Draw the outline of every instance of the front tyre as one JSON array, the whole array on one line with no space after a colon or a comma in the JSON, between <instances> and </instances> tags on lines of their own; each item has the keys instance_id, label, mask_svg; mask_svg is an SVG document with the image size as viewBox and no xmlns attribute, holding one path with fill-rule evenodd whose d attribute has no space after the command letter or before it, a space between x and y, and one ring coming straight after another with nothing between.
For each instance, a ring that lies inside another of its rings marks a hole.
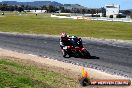
<instances>
[{"instance_id":1,"label":"front tyre","mask_svg":"<svg viewBox=\"0 0 132 88\"><path fill-rule=\"evenodd\" d=\"M84 58L90 58L91 57L90 53L86 50L84 50L83 53Z\"/></svg>"},{"instance_id":2,"label":"front tyre","mask_svg":"<svg viewBox=\"0 0 132 88\"><path fill-rule=\"evenodd\" d=\"M66 56L67 55L65 50L62 50L62 54L65 59Z\"/></svg>"}]
</instances>

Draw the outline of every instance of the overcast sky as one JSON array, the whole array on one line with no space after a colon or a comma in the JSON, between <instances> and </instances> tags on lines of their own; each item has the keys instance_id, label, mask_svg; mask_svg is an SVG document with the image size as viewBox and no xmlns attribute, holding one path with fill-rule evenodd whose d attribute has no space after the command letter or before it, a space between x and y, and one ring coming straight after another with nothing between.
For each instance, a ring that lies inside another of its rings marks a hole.
<instances>
[{"instance_id":1,"label":"overcast sky","mask_svg":"<svg viewBox=\"0 0 132 88\"><path fill-rule=\"evenodd\" d=\"M123 9L132 9L132 0L0 0L1 1L17 1L21 2L25 1L23 2L31 1L29 2L34 1L56 1L63 4L79 4L85 6L85 7L94 8L104 7L106 3L107 4L114 4L112 3L116 4L119 4L122 10Z\"/></svg>"}]
</instances>

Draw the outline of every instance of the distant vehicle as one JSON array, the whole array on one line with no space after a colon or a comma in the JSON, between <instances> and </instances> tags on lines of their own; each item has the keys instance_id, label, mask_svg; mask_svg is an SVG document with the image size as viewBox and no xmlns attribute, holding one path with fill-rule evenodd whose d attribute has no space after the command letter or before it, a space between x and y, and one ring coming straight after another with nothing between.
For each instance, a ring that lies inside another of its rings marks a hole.
<instances>
[{"instance_id":1,"label":"distant vehicle","mask_svg":"<svg viewBox=\"0 0 132 88\"><path fill-rule=\"evenodd\" d=\"M2 15L4 15L4 12L2 12Z\"/></svg>"}]
</instances>

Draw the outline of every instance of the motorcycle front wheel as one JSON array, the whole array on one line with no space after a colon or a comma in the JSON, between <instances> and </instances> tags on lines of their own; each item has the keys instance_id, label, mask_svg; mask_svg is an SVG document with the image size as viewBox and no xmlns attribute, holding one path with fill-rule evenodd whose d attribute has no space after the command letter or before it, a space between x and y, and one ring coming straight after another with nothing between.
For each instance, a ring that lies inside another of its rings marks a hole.
<instances>
[{"instance_id":1,"label":"motorcycle front wheel","mask_svg":"<svg viewBox=\"0 0 132 88\"><path fill-rule=\"evenodd\" d=\"M71 56L70 52L69 54L67 50L62 50L63 57L66 58L70 58Z\"/></svg>"},{"instance_id":2,"label":"motorcycle front wheel","mask_svg":"<svg viewBox=\"0 0 132 88\"><path fill-rule=\"evenodd\" d=\"M86 50L85 50L81 53L83 53L84 58L90 58L91 57L90 53Z\"/></svg>"}]
</instances>

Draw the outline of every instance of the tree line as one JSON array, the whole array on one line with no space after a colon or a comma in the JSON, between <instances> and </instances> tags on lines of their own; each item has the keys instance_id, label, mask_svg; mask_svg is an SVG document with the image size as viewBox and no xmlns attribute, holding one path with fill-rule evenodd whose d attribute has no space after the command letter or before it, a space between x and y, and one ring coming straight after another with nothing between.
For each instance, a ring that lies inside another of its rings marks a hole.
<instances>
[{"instance_id":1,"label":"tree line","mask_svg":"<svg viewBox=\"0 0 132 88\"><path fill-rule=\"evenodd\" d=\"M122 12L124 14L131 17L132 19L132 12L128 10L126 10Z\"/></svg>"},{"instance_id":2,"label":"tree line","mask_svg":"<svg viewBox=\"0 0 132 88\"><path fill-rule=\"evenodd\" d=\"M78 8L67 9L62 6L51 6L53 5L45 6L45 5L40 7L30 6L26 5L28 6L20 5L21 6L14 5L0 4L0 10L3 11L19 11L20 12L26 10L47 10L48 13L57 12L55 11L60 11L66 13L81 13L82 14L87 13L92 14L104 12L105 14L105 8L94 9L90 9Z\"/></svg>"},{"instance_id":3,"label":"tree line","mask_svg":"<svg viewBox=\"0 0 132 88\"><path fill-rule=\"evenodd\" d=\"M0 5L0 10L3 11L19 11L20 12L25 10L20 6L15 6L17 5L12 6L14 5L1 4Z\"/></svg>"}]
</instances>

